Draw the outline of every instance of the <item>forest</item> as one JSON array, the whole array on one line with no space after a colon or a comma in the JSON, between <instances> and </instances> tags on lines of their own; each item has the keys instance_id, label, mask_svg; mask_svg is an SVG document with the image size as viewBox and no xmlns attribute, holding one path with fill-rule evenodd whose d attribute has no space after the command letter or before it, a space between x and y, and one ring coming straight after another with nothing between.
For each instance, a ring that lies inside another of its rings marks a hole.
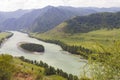
<instances>
[{"instance_id":1,"label":"forest","mask_svg":"<svg viewBox=\"0 0 120 80\"><path fill-rule=\"evenodd\" d=\"M69 20L65 21L67 24L63 29L65 32L74 34L75 33L80 33L78 32L82 33L86 33L90 31L102 29L107 28L107 29L111 29L118 28L116 29L120 28L120 22L119 24L120 20L120 12L115 13L111 13L105 12L103 13L97 13L86 16L78 16Z\"/></svg>"}]
</instances>

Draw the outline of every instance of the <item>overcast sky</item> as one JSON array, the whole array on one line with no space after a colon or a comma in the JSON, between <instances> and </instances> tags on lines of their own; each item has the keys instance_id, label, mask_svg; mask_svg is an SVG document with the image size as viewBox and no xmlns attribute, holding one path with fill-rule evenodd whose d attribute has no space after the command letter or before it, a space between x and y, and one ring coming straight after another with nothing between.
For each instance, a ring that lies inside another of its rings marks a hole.
<instances>
[{"instance_id":1,"label":"overcast sky","mask_svg":"<svg viewBox=\"0 0 120 80\"><path fill-rule=\"evenodd\" d=\"M66 6L81 7L120 7L120 0L0 0L0 11L13 11L19 9L27 9L40 8L44 7L48 5L57 6Z\"/></svg>"}]
</instances>

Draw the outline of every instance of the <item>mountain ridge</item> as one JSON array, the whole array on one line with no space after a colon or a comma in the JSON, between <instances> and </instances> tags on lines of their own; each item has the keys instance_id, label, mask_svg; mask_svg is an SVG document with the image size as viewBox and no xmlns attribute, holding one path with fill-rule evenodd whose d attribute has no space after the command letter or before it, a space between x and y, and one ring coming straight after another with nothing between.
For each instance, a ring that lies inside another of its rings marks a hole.
<instances>
[{"instance_id":1,"label":"mountain ridge","mask_svg":"<svg viewBox=\"0 0 120 80\"><path fill-rule=\"evenodd\" d=\"M1 30L20 30L24 31L39 32L44 32L48 31L52 29L61 23L72 18L76 16L82 16L91 14L99 12L99 11L94 10L98 8L78 8L66 6L62 6L56 7L52 6L48 6L40 9L27 10L30 11L24 14L20 17L17 17L17 19L14 15L14 17L10 16L10 18L6 19L4 17L1 13L0 16L1 20L0 22L0 26ZM114 11L112 7L113 12L119 11L120 9L120 8L115 8L115 9ZM107 9L107 11L111 11L111 8L105 8L106 9L102 11L105 11ZM21 11L25 12L23 10L19 10L17 11ZM101 7L100 9L102 9Z\"/></svg>"},{"instance_id":2,"label":"mountain ridge","mask_svg":"<svg viewBox=\"0 0 120 80\"><path fill-rule=\"evenodd\" d=\"M60 30L66 33L84 33L94 30L98 30L104 28L111 29L116 28L120 28L120 22L119 24L120 18L120 12L114 13L105 12L103 13L96 13L86 16L78 16L68 20L64 22L59 25L54 29L53 30L53 31L57 30L61 31ZM62 25L63 23L65 25ZM62 26L60 27L61 24ZM52 30L51 31L52 33Z\"/></svg>"}]
</instances>

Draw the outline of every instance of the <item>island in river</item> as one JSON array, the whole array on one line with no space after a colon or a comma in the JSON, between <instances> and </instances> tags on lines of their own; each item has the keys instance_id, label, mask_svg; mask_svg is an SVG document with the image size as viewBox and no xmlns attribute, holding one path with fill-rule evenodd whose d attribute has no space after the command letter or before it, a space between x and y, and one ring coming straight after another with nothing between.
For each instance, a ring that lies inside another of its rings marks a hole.
<instances>
[{"instance_id":1,"label":"island in river","mask_svg":"<svg viewBox=\"0 0 120 80\"><path fill-rule=\"evenodd\" d=\"M24 49L25 50L32 52L44 52L44 46L39 44L31 43L22 43L24 44L20 44L20 47Z\"/></svg>"},{"instance_id":2,"label":"island in river","mask_svg":"<svg viewBox=\"0 0 120 80\"><path fill-rule=\"evenodd\" d=\"M34 38L29 37L28 34L23 33L21 32L15 31L11 31L14 35L6 41L4 43L1 47L0 50L1 53L0 54L6 53L16 57L24 56L27 59L39 61L41 60L49 65L50 65L56 68L56 69L58 68L63 70L63 71L68 73L71 74L79 76L83 74L84 70L85 69L83 69L86 64L87 64L87 60L79 58L81 57L79 56L78 56L70 54L65 54L69 52L63 51L62 52L62 48L59 46L55 44L45 42L38 40ZM20 42L24 42L31 43L40 44L44 46L45 50L43 55L29 54L25 53L27 52L20 49L19 49L18 45L19 46L18 44L22 43Z\"/></svg>"}]
</instances>

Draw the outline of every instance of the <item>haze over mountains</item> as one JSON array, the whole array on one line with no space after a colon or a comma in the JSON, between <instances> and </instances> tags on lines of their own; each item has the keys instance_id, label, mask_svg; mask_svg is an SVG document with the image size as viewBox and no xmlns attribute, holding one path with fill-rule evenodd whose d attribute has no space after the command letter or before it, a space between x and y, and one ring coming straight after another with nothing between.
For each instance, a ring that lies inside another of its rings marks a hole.
<instances>
[{"instance_id":1,"label":"haze over mountains","mask_svg":"<svg viewBox=\"0 0 120 80\"><path fill-rule=\"evenodd\" d=\"M45 32L52 29L61 23L67 20L75 17L76 16L83 16L95 13L102 12L116 12L120 11L120 8L97 8L91 7L81 8L67 7L63 6L55 7L51 6L47 6L47 7L41 9L25 10L19 10L12 12L0 12L0 29L3 30L20 30L36 32Z\"/></svg>"},{"instance_id":2,"label":"haze over mountains","mask_svg":"<svg viewBox=\"0 0 120 80\"><path fill-rule=\"evenodd\" d=\"M11 12L0 12L0 20L1 18L0 23L1 23L6 20L10 18L18 18L31 11L32 10L23 10L19 9L19 10Z\"/></svg>"}]
</instances>

